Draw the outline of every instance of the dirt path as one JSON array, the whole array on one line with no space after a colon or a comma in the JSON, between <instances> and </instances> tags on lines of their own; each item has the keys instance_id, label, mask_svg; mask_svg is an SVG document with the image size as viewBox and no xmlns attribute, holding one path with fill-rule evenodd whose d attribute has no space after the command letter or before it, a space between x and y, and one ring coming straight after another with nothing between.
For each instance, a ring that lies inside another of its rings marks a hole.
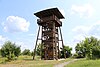
<instances>
[{"instance_id":1,"label":"dirt path","mask_svg":"<svg viewBox=\"0 0 100 67\"><path fill-rule=\"evenodd\" d=\"M75 59L67 62L66 62L59 64L55 65L54 67L64 67L64 66L77 60L79 59Z\"/></svg>"}]
</instances>

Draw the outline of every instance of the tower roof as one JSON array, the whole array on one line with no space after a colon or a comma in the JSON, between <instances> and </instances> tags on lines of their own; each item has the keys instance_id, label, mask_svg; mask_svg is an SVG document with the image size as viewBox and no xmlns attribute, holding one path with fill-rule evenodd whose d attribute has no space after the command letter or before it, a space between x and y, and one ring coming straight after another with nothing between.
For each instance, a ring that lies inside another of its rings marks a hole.
<instances>
[{"instance_id":1,"label":"tower roof","mask_svg":"<svg viewBox=\"0 0 100 67\"><path fill-rule=\"evenodd\" d=\"M33 14L40 18L47 17L52 15L56 15L59 19L63 19L64 17L58 9L59 8L53 8L44 10L41 11Z\"/></svg>"}]
</instances>

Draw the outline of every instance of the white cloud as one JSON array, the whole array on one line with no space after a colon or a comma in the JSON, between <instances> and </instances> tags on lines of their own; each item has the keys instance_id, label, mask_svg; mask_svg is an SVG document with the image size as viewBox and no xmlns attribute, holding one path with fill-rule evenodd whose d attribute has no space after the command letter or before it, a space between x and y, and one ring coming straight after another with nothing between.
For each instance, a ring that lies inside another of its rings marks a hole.
<instances>
[{"instance_id":1,"label":"white cloud","mask_svg":"<svg viewBox=\"0 0 100 67\"><path fill-rule=\"evenodd\" d=\"M71 14L79 14L81 18L82 17L85 17L89 18L89 17L93 16L94 10L93 6L90 4L85 4L80 6L78 5L72 5L71 10Z\"/></svg>"},{"instance_id":2,"label":"white cloud","mask_svg":"<svg viewBox=\"0 0 100 67\"><path fill-rule=\"evenodd\" d=\"M20 41L14 42L17 44L15 45L21 46L21 51L26 50L24 49L28 49L32 51L33 51L33 47L31 43L30 46L28 42L28 44L24 42Z\"/></svg>"},{"instance_id":3,"label":"white cloud","mask_svg":"<svg viewBox=\"0 0 100 67\"><path fill-rule=\"evenodd\" d=\"M17 42L15 43L19 46L21 46L21 49L22 51L29 48L27 48L28 46L23 43L25 42Z\"/></svg>"},{"instance_id":4,"label":"white cloud","mask_svg":"<svg viewBox=\"0 0 100 67\"><path fill-rule=\"evenodd\" d=\"M72 44L77 43L81 41L85 39L84 38L87 36L83 35L77 35L76 37L75 35L72 41L74 43Z\"/></svg>"},{"instance_id":5,"label":"white cloud","mask_svg":"<svg viewBox=\"0 0 100 67\"><path fill-rule=\"evenodd\" d=\"M1 47L4 43L7 39L8 40L7 38L1 35L0 36L0 49Z\"/></svg>"},{"instance_id":6,"label":"white cloud","mask_svg":"<svg viewBox=\"0 0 100 67\"><path fill-rule=\"evenodd\" d=\"M4 36L0 35L0 50L2 46L6 41L10 40L12 43L15 43L17 46L21 46L21 51L23 51L24 49L30 49L31 51L33 51L33 47L34 45L33 44L30 44L28 42L25 43L25 42L22 42L22 41L13 41L13 40L8 39L7 37L4 37ZM29 46L30 45L30 46Z\"/></svg>"},{"instance_id":7,"label":"white cloud","mask_svg":"<svg viewBox=\"0 0 100 67\"><path fill-rule=\"evenodd\" d=\"M100 21L98 21L98 22L92 25L88 33L88 34L98 36L100 35Z\"/></svg>"},{"instance_id":8,"label":"white cloud","mask_svg":"<svg viewBox=\"0 0 100 67\"><path fill-rule=\"evenodd\" d=\"M75 28L72 30L74 34L75 37L73 39L75 40L72 42L78 42L82 40L86 37L89 36L87 37L93 36L100 39L100 21L96 22L97 23L90 25L92 26L79 26Z\"/></svg>"},{"instance_id":9,"label":"white cloud","mask_svg":"<svg viewBox=\"0 0 100 67\"><path fill-rule=\"evenodd\" d=\"M74 40L70 41L71 43L72 46L73 44L72 48L75 48L76 44L85 39L85 37L88 37L93 36L99 39L100 39L100 21L99 21L94 24L92 24L88 26L78 26L73 29L72 30L74 37L72 39ZM72 51L75 53L75 50Z\"/></svg>"},{"instance_id":10,"label":"white cloud","mask_svg":"<svg viewBox=\"0 0 100 67\"><path fill-rule=\"evenodd\" d=\"M77 34L87 34L90 28L91 27L82 26L78 26L73 29L71 30Z\"/></svg>"},{"instance_id":11,"label":"white cloud","mask_svg":"<svg viewBox=\"0 0 100 67\"><path fill-rule=\"evenodd\" d=\"M0 42L3 42L7 39L5 38L4 38L1 34L0 37Z\"/></svg>"},{"instance_id":12,"label":"white cloud","mask_svg":"<svg viewBox=\"0 0 100 67\"><path fill-rule=\"evenodd\" d=\"M24 32L28 31L28 30L30 23L23 18L16 16L8 16L6 20L3 24L4 27L4 31L9 32Z\"/></svg>"}]
</instances>

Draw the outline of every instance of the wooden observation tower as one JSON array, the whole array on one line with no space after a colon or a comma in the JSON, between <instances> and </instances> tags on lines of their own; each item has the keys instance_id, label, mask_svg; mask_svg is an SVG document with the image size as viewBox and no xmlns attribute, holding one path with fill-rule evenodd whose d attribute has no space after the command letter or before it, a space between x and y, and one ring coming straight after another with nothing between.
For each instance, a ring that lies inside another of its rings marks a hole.
<instances>
[{"instance_id":1,"label":"wooden observation tower","mask_svg":"<svg viewBox=\"0 0 100 67\"><path fill-rule=\"evenodd\" d=\"M37 23L39 26L39 28L37 38L35 47L34 52L33 58L34 60L37 44L38 40L41 40L41 45L42 43L41 48L41 59L48 60L52 60L61 58L60 57L60 53L59 48L60 50L59 44L59 40L60 42L61 40L62 46L63 47L64 47L62 35L60 26L61 28L62 24L62 21L61 23L60 19L64 19L64 17L58 9L59 8L51 8L53 9L49 9L38 12L34 14L34 15L38 17L40 19L37 19ZM39 38L39 35L41 31L41 38ZM60 37L60 41L59 38L59 36Z\"/></svg>"}]
</instances>

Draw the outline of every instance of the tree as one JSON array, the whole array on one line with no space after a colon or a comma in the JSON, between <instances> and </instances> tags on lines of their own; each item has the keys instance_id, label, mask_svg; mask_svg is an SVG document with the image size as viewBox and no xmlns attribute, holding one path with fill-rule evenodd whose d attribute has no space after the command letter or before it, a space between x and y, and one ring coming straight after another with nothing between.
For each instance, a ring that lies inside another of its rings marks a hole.
<instances>
[{"instance_id":1,"label":"tree","mask_svg":"<svg viewBox=\"0 0 100 67\"><path fill-rule=\"evenodd\" d=\"M64 58L64 52L65 50L66 58L67 58L71 56L72 54L71 55L72 48L71 48L68 46L64 46L64 49L61 48L61 58Z\"/></svg>"},{"instance_id":2,"label":"tree","mask_svg":"<svg viewBox=\"0 0 100 67\"><path fill-rule=\"evenodd\" d=\"M36 54L39 56L45 57L44 56L44 45L39 43L37 46L36 50Z\"/></svg>"},{"instance_id":3,"label":"tree","mask_svg":"<svg viewBox=\"0 0 100 67\"><path fill-rule=\"evenodd\" d=\"M1 48L0 50L0 57L1 55Z\"/></svg>"},{"instance_id":4,"label":"tree","mask_svg":"<svg viewBox=\"0 0 100 67\"><path fill-rule=\"evenodd\" d=\"M5 42L1 49L1 56L3 57L7 57L8 61L9 60L15 59L14 58L19 56L21 51L20 46L16 46L16 44L9 41Z\"/></svg>"},{"instance_id":5,"label":"tree","mask_svg":"<svg viewBox=\"0 0 100 67\"><path fill-rule=\"evenodd\" d=\"M77 54L77 58L84 58L85 56L85 50L83 44L82 46L83 42L79 42L81 43L77 43L77 46L75 48Z\"/></svg>"},{"instance_id":6,"label":"tree","mask_svg":"<svg viewBox=\"0 0 100 67\"><path fill-rule=\"evenodd\" d=\"M85 40L84 40L79 43L78 42L76 48L75 46L76 53L77 53L79 57L85 57L89 59L95 59L100 58L100 40L96 39L98 38L93 37L87 38L89 37L85 38Z\"/></svg>"},{"instance_id":7,"label":"tree","mask_svg":"<svg viewBox=\"0 0 100 67\"><path fill-rule=\"evenodd\" d=\"M36 50L36 53L39 57L41 54L41 44L39 43Z\"/></svg>"},{"instance_id":8,"label":"tree","mask_svg":"<svg viewBox=\"0 0 100 67\"><path fill-rule=\"evenodd\" d=\"M32 50L31 55L32 57L34 53L34 52Z\"/></svg>"},{"instance_id":9,"label":"tree","mask_svg":"<svg viewBox=\"0 0 100 67\"><path fill-rule=\"evenodd\" d=\"M31 53L29 49L25 49L22 53L22 55L29 55L30 57Z\"/></svg>"}]
</instances>

